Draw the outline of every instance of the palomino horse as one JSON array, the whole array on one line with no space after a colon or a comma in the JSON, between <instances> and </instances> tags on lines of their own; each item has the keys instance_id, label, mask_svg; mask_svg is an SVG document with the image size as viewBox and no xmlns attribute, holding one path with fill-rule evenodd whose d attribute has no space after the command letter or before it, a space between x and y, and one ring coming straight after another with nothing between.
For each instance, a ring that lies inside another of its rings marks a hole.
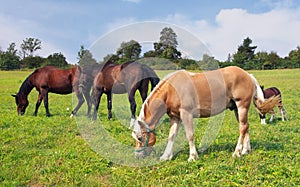
<instances>
[{"instance_id":1,"label":"palomino horse","mask_svg":"<svg viewBox=\"0 0 300 187\"><path fill-rule=\"evenodd\" d=\"M76 66L70 69L62 70L64 69L59 69L53 66L46 66L36 70L26 78L26 79L22 84L19 91L16 95L12 95L15 99L16 102L18 115L22 115L24 114L29 103L28 96L32 89L35 88L39 93L38 99L36 105L34 115L37 115L40 104L44 99L44 104L46 111L46 116L50 116L48 105L48 92L59 94L70 94L74 89L78 99L78 106L73 110L77 111L82 104L83 96L78 90L78 79L80 72L80 67Z\"/></svg>"},{"instance_id":2,"label":"palomino horse","mask_svg":"<svg viewBox=\"0 0 300 187\"><path fill-rule=\"evenodd\" d=\"M96 120L99 106L102 94L106 92L107 96L108 118L111 119L112 117L111 108L112 110L112 93L119 94L127 93L130 104L131 114L131 127L135 118L136 109L135 94L138 89L143 101L147 98L148 86L150 80L153 89L159 82L159 78L153 70L147 66L136 62L127 62L123 64L119 65L115 64L109 60L103 67L101 71L97 75L94 80L93 94L94 102L95 107L94 110L93 120Z\"/></svg>"},{"instance_id":3,"label":"palomino horse","mask_svg":"<svg viewBox=\"0 0 300 187\"><path fill-rule=\"evenodd\" d=\"M281 93L279 89L275 87L268 88L264 90L264 86L261 86L262 90L263 90L264 96L265 99L269 99L271 97L275 96L279 96L279 103L278 107L280 111L282 120L283 121L287 120L286 113L282 102ZM265 115L260 113L261 124L266 124ZM272 122L274 118L275 111L273 109L269 112L271 115L269 122Z\"/></svg>"},{"instance_id":4,"label":"palomino horse","mask_svg":"<svg viewBox=\"0 0 300 187\"><path fill-rule=\"evenodd\" d=\"M278 98L271 98L265 102L261 88L254 77L238 67L233 66L203 73L190 73L184 70L178 71L168 76L158 84L147 98L143 104L139 115L134 125L134 129L132 135L136 142L136 149L135 151L136 157L144 157L150 154L156 141L155 136L155 131L156 125L161 117L166 113L170 118L171 124L167 147L159 160L171 160L173 156L172 149L175 138L178 132L180 120L182 121L190 147L190 152L188 162L199 158L194 143L193 118L201 118L210 117L219 114L228 108L234 111L239 124L240 135L233 156L240 156L246 154L250 151L250 143L248 117L248 112L252 99L259 110L268 111L278 102Z\"/></svg>"}]
</instances>

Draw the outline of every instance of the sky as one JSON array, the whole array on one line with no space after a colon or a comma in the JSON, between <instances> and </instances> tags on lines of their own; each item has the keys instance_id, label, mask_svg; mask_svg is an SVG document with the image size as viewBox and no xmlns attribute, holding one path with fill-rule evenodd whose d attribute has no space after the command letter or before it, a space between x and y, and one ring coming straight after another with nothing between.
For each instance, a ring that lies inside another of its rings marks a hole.
<instances>
[{"instance_id":1,"label":"sky","mask_svg":"<svg viewBox=\"0 0 300 187\"><path fill-rule=\"evenodd\" d=\"M276 52L282 57L287 56L290 51L300 46L300 1L296 0L188 0L184 1L176 0L88 0L84 1L62 0L12 0L2 2L0 8L0 48L5 51L11 42L15 42L18 48L24 39L31 37L41 39L43 48L35 53L44 57L60 51L66 58L68 62L74 64L78 62L77 55L81 45L91 50L97 60L101 60L106 54L115 53L121 42L134 39L141 43L144 52L153 48L152 43L158 41L161 29L167 26L173 28L178 38L178 48L183 51L184 56L196 59L207 53L219 60L226 60L229 54L235 53L246 37L252 38L253 44L257 46L256 51Z\"/></svg>"}]
</instances>

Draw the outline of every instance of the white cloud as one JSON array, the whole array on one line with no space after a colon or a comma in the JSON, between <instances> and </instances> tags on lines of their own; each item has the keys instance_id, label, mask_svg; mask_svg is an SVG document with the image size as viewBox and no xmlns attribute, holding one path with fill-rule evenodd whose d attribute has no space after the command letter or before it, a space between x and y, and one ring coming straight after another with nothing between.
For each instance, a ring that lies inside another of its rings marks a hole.
<instances>
[{"instance_id":1,"label":"white cloud","mask_svg":"<svg viewBox=\"0 0 300 187\"><path fill-rule=\"evenodd\" d=\"M258 47L256 51L275 51L282 57L287 56L289 51L300 45L300 39L299 35L300 31L300 8L295 9L289 8L282 8L276 7L276 8L268 12L257 14L250 13L243 9L223 9L216 15L214 23L210 23L205 20L191 20L184 16L179 14L169 15L166 20L179 25L185 28L189 31L197 36L201 41L205 43L208 48L211 52L213 56L220 60L226 60L229 53L233 54L237 49L238 45L242 44L243 39L250 37L253 41L253 45L257 45Z\"/></svg>"},{"instance_id":2,"label":"white cloud","mask_svg":"<svg viewBox=\"0 0 300 187\"><path fill-rule=\"evenodd\" d=\"M16 19L10 16L2 14L0 14L0 36L4 36L0 38L0 46L2 50L6 50L10 43L14 42L15 44L16 42L16 48L19 49L21 44L24 39L31 37L40 39L42 42L42 49L37 51L36 50L36 55L39 55L45 57L56 52L61 52L67 57L73 56L75 55L70 55L70 52L57 46L51 41L49 39L46 31L43 36L43 34L39 34L40 31L41 33L42 28L39 24L33 21L22 19ZM74 59L67 58L68 63L69 62L74 62Z\"/></svg>"}]
</instances>

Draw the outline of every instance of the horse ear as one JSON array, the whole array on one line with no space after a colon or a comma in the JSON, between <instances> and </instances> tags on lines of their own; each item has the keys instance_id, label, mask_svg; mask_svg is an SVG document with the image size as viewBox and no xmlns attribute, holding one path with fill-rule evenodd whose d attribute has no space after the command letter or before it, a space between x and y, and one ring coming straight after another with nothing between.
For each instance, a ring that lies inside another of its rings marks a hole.
<instances>
[{"instance_id":1,"label":"horse ear","mask_svg":"<svg viewBox=\"0 0 300 187\"><path fill-rule=\"evenodd\" d=\"M18 96L14 94L10 95L13 97L17 97Z\"/></svg>"}]
</instances>

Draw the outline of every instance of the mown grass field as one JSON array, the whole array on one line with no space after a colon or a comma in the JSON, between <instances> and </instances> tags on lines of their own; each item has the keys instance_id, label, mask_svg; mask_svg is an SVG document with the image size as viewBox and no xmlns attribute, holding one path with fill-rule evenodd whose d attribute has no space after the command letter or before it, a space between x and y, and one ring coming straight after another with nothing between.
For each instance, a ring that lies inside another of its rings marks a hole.
<instances>
[{"instance_id":1,"label":"mown grass field","mask_svg":"<svg viewBox=\"0 0 300 187\"><path fill-rule=\"evenodd\" d=\"M33 113L37 97L37 93L34 89L29 96L30 104L24 116L17 116L14 98L10 95L17 92L22 82L32 72L20 71L0 72L0 186L300 186L300 180L300 124L300 69L292 70L250 71L255 75L259 82L267 87L276 86L282 91L284 105L288 113L289 121L282 122L278 112L273 123L261 126L258 114L252 105L249 115L252 152L240 159L234 159L230 156L234 150L238 136L238 125L231 111L226 111L220 130L216 138L208 149L199 153L199 160L191 163L187 162L189 149L187 141L179 135L178 142L182 145L173 160L168 162L158 162L159 155L167 137L169 124L167 118L161 119L161 124L157 130L157 154L143 161L139 160L135 166L128 164L134 162L134 141L131 137L131 131L127 127L130 115L127 97L114 95L113 100L114 119L110 121L107 120L106 100L104 95L100 108L98 121L93 123L85 116L86 104L79 112L78 116L74 118L68 118L76 100L73 95L49 95L49 102L51 117L45 117L45 108L41 105L38 116L34 117ZM201 140L209 119L194 120L196 125L195 142L200 148ZM118 150L120 145L110 144L110 140L102 139L107 132L112 139L121 142L121 147L128 147ZM162 77L167 72L157 72ZM138 98L138 110L142 104ZM141 167L136 167L139 163L143 163ZM184 130L180 128L182 135ZM126 157L125 161L121 160Z\"/></svg>"}]
</instances>

